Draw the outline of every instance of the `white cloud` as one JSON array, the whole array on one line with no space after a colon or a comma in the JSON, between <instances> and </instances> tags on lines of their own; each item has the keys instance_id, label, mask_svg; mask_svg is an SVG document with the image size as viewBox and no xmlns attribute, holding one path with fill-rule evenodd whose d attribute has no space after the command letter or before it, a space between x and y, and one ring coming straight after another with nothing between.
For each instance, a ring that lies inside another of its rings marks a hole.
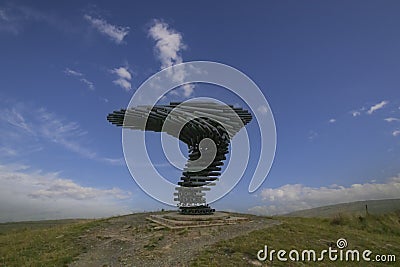
<instances>
[{"instance_id":1,"label":"white cloud","mask_svg":"<svg viewBox=\"0 0 400 267\"><path fill-rule=\"evenodd\" d=\"M0 9L0 20L7 21L9 21L10 20L7 14L6 15L6 11L2 9Z\"/></svg>"},{"instance_id":2,"label":"white cloud","mask_svg":"<svg viewBox=\"0 0 400 267\"><path fill-rule=\"evenodd\" d=\"M281 214L299 210L334 204L375 199L383 199L398 198L400 190L400 174L399 176L388 179L386 183L374 183L354 184L348 187L333 185L326 187L311 187L298 184L288 184L275 189L269 188L263 189L260 194L262 201L266 203L266 205L260 205L249 209L250 211L260 213L272 215L275 214Z\"/></svg>"},{"instance_id":3,"label":"white cloud","mask_svg":"<svg viewBox=\"0 0 400 267\"><path fill-rule=\"evenodd\" d=\"M41 136L47 140L62 146L68 150L78 154L86 158L104 162L108 163L112 165L124 165L123 159L119 158L115 159L103 157L99 156L97 153L83 145L84 140L82 140L82 137L87 135L86 131L82 130L79 124L75 122L70 122L60 118L54 113L50 112L43 108L36 110L36 118L39 123L36 123L37 135Z\"/></svg>"},{"instance_id":4,"label":"white cloud","mask_svg":"<svg viewBox=\"0 0 400 267\"><path fill-rule=\"evenodd\" d=\"M65 75L66 74L72 76L80 77L83 76L83 73L67 68L64 70Z\"/></svg>"},{"instance_id":5,"label":"white cloud","mask_svg":"<svg viewBox=\"0 0 400 267\"><path fill-rule=\"evenodd\" d=\"M35 111L36 118L35 118L38 122L35 127L37 134L54 143L61 145L71 151L79 154L85 157L92 159L96 157L96 153L93 152L83 146L77 140L81 137L87 134L87 132L81 129L78 123L74 122L69 122L59 118L53 113L50 112L43 108L42 108Z\"/></svg>"},{"instance_id":6,"label":"white cloud","mask_svg":"<svg viewBox=\"0 0 400 267\"><path fill-rule=\"evenodd\" d=\"M395 137L400 135L400 130L396 130L392 132L392 135L395 136Z\"/></svg>"},{"instance_id":7,"label":"white cloud","mask_svg":"<svg viewBox=\"0 0 400 267\"><path fill-rule=\"evenodd\" d=\"M15 156L19 154L17 150L9 147L0 147L0 155L11 156Z\"/></svg>"},{"instance_id":8,"label":"white cloud","mask_svg":"<svg viewBox=\"0 0 400 267\"><path fill-rule=\"evenodd\" d=\"M20 33L23 28L24 21L30 18L29 16L17 8L10 8L10 4L6 7L0 7L0 32L5 32L17 35Z\"/></svg>"},{"instance_id":9,"label":"white cloud","mask_svg":"<svg viewBox=\"0 0 400 267\"><path fill-rule=\"evenodd\" d=\"M316 138L317 138L319 134L316 132L312 130L310 130L308 134L308 138L311 142L312 141Z\"/></svg>"},{"instance_id":10,"label":"white cloud","mask_svg":"<svg viewBox=\"0 0 400 267\"><path fill-rule=\"evenodd\" d=\"M79 81L83 83L87 86L89 90L94 90L95 88L94 83L83 77L86 76L82 73L78 71L70 69L71 68L66 68L64 71L64 72L66 75L75 77L79 78Z\"/></svg>"},{"instance_id":11,"label":"white cloud","mask_svg":"<svg viewBox=\"0 0 400 267\"><path fill-rule=\"evenodd\" d=\"M127 68L121 67L120 68L116 68L110 71L113 73L117 74L120 78L128 80L131 80L132 78L131 74L128 70Z\"/></svg>"},{"instance_id":12,"label":"white cloud","mask_svg":"<svg viewBox=\"0 0 400 267\"><path fill-rule=\"evenodd\" d=\"M260 106L257 108L257 112L258 111L262 114L267 114L268 112L268 107L264 105Z\"/></svg>"},{"instance_id":13,"label":"white cloud","mask_svg":"<svg viewBox=\"0 0 400 267\"><path fill-rule=\"evenodd\" d=\"M383 108L384 106L388 104L388 101L383 101L381 102L376 104L370 107L370 109L366 112L369 114L371 114L376 111Z\"/></svg>"},{"instance_id":14,"label":"white cloud","mask_svg":"<svg viewBox=\"0 0 400 267\"><path fill-rule=\"evenodd\" d=\"M125 165L125 159L123 158L110 158L104 157L100 159L102 160L100 161L103 161L110 164L111 165L117 165L122 166L120 165Z\"/></svg>"},{"instance_id":15,"label":"white cloud","mask_svg":"<svg viewBox=\"0 0 400 267\"><path fill-rule=\"evenodd\" d=\"M128 91L132 89L131 83L130 81L132 78L132 76L128 69L124 67L120 67L118 68L117 68L110 70L111 73L116 74L118 78L117 79L113 81L113 83L121 87L126 91Z\"/></svg>"},{"instance_id":16,"label":"white cloud","mask_svg":"<svg viewBox=\"0 0 400 267\"><path fill-rule=\"evenodd\" d=\"M57 178L55 179L46 179L44 186L33 191L28 195L33 198L54 199L60 199L64 198L78 200L83 200L94 199L100 197L111 196L117 199L124 199L128 198L129 194L117 188L107 189L100 189L92 187L84 187L68 179Z\"/></svg>"},{"instance_id":17,"label":"white cloud","mask_svg":"<svg viewBox=\"0 0 400 267\"><path fill-rule=\"evenodd\" d=\"M360 116L362 112L363 112L367 109L365 107L361 107L363 108L360 108L356 110L350 111L350 114L354 117Z\"/></svg>"},{"instance_id":18,"label":"white cloud","mask_svg":"<svg viewBox=\"0 0 400 267\"><path fill-rule=\"evenodd\" d=\"M109 101L109 100L110 99L106 98L99 96L98 99L103 102L106 103L110 102Z\"/></svg>"},{"instance_id":19,"label":"white cloud","mask_svg":"<svg viewBox=\"0 0 400 267\"><path fill-rule=\"evenodd\" d=\"M105 20L101 18L93 18L92 16L85 14L84 17L87 21L89 21L92 26L98 30L98 31L107 36L113 41L118 44L124 43L123 42L124 38L128 35L130 27L117 26L110 24Z\"/></svg>"},{"instance_id":20,"label":"white cloud","mask_svg":"<svg viewBox=\"0 0 400 267\"><path fill-rule=\"evenodd\" d=\"M31 170L30 166L14 165L0 165L0 182L2 186L0 188L0 221L36 220L45 219L78 218L85 218L102 217L126 213L130 212L125 203L131 197L131 193L117 188L103 189L92 187L82 186L70 179L60 177L60 173L46 173L40 170Z\"/></svg>"},{"instance_id":21,"label":"white cloud","mask_svg":"<svg viewBox=\"0 0 400 267\"><path fill-rule=\"evenodd\" d=\"M335 123L336 121L337 120L333 118L329 120L329 123Z\"/></svg>"},{"instance_id":22,"label":"white cloud","mask_svg":"<svg viewBox=\"0 0 400 267\"><path fill-rule=\"evenodd\" d=\"M121 87L126 91L127 91L131 90L132 86L131 88L131 83L124 79L116 79L118 80L114 80L113 83Z\"/></svg>"},{"instance_id":23,"label":"white cloud","mask_svg":"<svg viewBox=\"0 0 400 267\"><path fill-rule=\"evenodd\" d=\"M27 133L31 134L35 134L34 131L33 126L29 123L26 120L19 110L19 106L15 106L10 109L5 109L0 112L0 119L5 122L13 126L22 130Z\"/></svg>"},{"instance_id":24,"label":"white cloud","mask_svg":"<svg viewBox=\"0 0 400 267\"><path fill-rule=\"evenodd\" d=\"M149 35L156 43L155 48L157 56L161 63L161 69L163 69L183 62L181 51L187 47L183 42L182 34L170 28L168 24L160 21L156 20L153 25L149 30ZM176 70L172 69L168 74L171 79L176 82L183 83L187 74L184 68L180 68ZM185 97L190 97L193 93L194 89L194 85L190 84L184 84L180 89L180 93ZM175 94L180 94L175 91Z\"/></svg>"},{"instance_id":25,"label":"white cloud","mask_svg":"<svg viewBox=\"0 0 400 267\"><path fill-rule=\"evenodd\" d=\"M95 89L94 84L94 83L90 81L85 78L81 78L80 81L87 85L90 90L94 90Z\"/></svg>"},{"instance_id":26,"label":"white cloud","mask_svg":"<svg viewBox=\"0 0 400 267\"><path fill-rule=\"evenodd\" d=\"M187 98L191 96L193 94L195 86L191 84L186 84L182 86L184 93L183 91L183 96Z\"/></svg>"},{"instance_id":27,"label":"white cloud","mask_svg":"<svg viewBox=\"0 0 400 267\"><path fill-rule=\"evenodd\" d=\"M177 64L182 63L182 58L180 54L181 49L185 49L185 45L183 43L182 39L182 35L174 30L169 28L169 25L163 22L156 21L153 25L149 30L149 34L156 42L156 46L157 54L162 64L161 67L162 69Z\"/></svg>"},{"instance_id":28,"label":"white cloud","mask_svg":"<svg viewBox=\"0 0 400 267\"><path fill-rule=\"evenodd\" d=\"M50 13L46 13L41 10L37 9L24 5L19 5L14 3L12 4L6 4L2 7L0 7L0 32L2 31L11 33L17 35L22 32L25 28L30 26L32 22L36 22L45 23L59 30L66 32L76 32L78 29L71 21L65 20L60 17Z\"/></svg>"},{"instance_id":29,"label":"white cloud","mask_svg":"<svg viewBox=\"0 0 400 267\"><path fill-rule=\"evenodd\" d=\"M388 118L383 119L388 122L400 121L400 119L399 118L395 118L392 117Z\"/></svg>"}]
</instances>

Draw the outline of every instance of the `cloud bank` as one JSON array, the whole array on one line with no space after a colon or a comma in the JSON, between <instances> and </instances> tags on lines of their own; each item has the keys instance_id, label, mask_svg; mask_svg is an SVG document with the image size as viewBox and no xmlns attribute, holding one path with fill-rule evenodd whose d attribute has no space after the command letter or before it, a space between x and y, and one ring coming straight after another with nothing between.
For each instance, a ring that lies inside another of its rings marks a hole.
<instances>
[{"instance_id":1,"label":"cloud bank","mask_svg":"<svg viewBox=\"0 0 400 267\"><path fill-rule=\"evenodd\" d=\"M131 193L117 188L103 189L92 187L82 186L70 179L61 177L59 173L45 173L40 170L32 170L29 166L19 165L0 165L0 182L2 186L0 188L0 222L12 221L31 220L72 218L86 218L103 217L121 214L125 214L130 212L129 208L124 203L131 198Z\"/></svg>"},{"instance_id":2,"label":"cloud bank","mask_svg":"<svg viewBox=\"0 0 400 267\"><path fill-rule=\"evenodd\" d=\"M270 188L266 188L262 190L260 195L261 199L265 204L250 208L249 211L253 213L267 215L283 214L294 211L334 204L375 199L386 199L399 198L400 186L400 175L387 179L386 183L374 183L354 184L348 187L333 185L326 187L311 187L298 184L288 184L274 189Z\"/></svg>"}]
</instances>

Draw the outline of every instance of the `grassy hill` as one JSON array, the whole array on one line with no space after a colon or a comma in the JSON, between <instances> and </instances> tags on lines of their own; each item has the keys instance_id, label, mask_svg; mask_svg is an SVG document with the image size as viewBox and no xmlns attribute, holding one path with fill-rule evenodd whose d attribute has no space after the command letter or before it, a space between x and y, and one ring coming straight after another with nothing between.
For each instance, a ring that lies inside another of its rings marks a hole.
<instances>
[{"instance_id":1,"label":"grassy hill","mask_svg":"<svg viewBox=\"0 0 400 267\"><path fill-rule=\"evenodd\" d=\"M374 200L360 201L348 203L343 203L339 204L320 207L304 210L292 212L282 216L299 217L330 217L334 216L338 214L342 214L361 215L362 216L366 214L366 204L368 208L368 213L374 215L387 214L385 213L395 212L400 210L400 199L387 199L385 200Z\"/></svg>"},{"instance_id":2,"label":"grassy hill","mask_svg":"<svg viewBox=\"0 0 400 267\"><path fill-rule=\"evenodd\" d=\"M275 217L280 220L282 224L266 229L261 229L239 237L219 242L204 250L190 265L197 266L399 266L400 256L400 213L391 213L393 214L361 216L340 215L330 218ZM293 249L298 251L307 250L314 250L319 258L320 252L329 248L338 249L336 243L339 238L345 238L348 245L345 249L361 251L368 250L372 251L370 262L360 261L330 261L326 254L322 261L289 261L283 262L277 260L276 254L280 249L288 252ZM275 249L275 256L272 260L259 261L256 256L258 251L262 249L267 245L270 251ZM374 261L375 255L394 255L396 261L378 262Z\"/></svg>"},{"instance_id":3,"label":"grassy hill","mask_svg":"<svg viewBox=\"0 0 400 267\"><path fill-rule=\"evenodd\" d=\"M50 221L39 221L27 222L5 223L0 224L0 266L64 266L85 250L83 246L76 242L81 234L88 230L93 228L98 225L101 220L54 220Z\"/></svg>"},{"instance_id":4,"label":"grassy hill","mask_svg":"<svg viewBox=\"0 0 400 267\"><path fill-rule=\"evenodd\" d=\"M251 266L397 266L400 259L400 211L382 214L361 214L366 202L357 202L327 207L332 218L300 217L268 217L248 215L249 221L236 225L215 226L201 229L197 228L179 230L157 229L146 219L149 213L134 214L98 220L67 220L0 224L0 266L82 266ZM336 241L340 238L346 238L348 245L347 249L372 250L371 258L378 254L383 255L394 255L397 262L354 262L330 261L326 256L322 262L281 262L276 259L263 261L257 260L257 253L267 245L269 249L289 251L295 249L299 251L313 249L318 253L330 247L337 248ZM381 205L382 209L379 213L398 207L399 199L388 201L370 201L366 203L373 210ZM315 214L321 214L313 209ZM355 213L350 214L354 209Z\"/></svg>"},{"instance_id":5,"label":"grassy hill","mask_svg":"<svg viewBox=\"0 0 400 267\"><path fill-rule=\"evenodd\" d=\"M62 219L60 220L50 220L34 221L30 221L12 222L0 223L0 235L8 233L12 231L27 230L32 230L49 228L59 226L71 224L80 222L91 221L87 219Z\"/></svg>"}]
</instances>

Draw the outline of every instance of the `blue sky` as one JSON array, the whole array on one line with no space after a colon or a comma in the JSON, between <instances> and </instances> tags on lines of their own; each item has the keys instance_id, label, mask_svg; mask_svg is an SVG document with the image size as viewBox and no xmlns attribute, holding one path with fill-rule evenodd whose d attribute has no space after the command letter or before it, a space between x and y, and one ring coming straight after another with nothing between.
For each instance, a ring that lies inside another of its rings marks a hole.
<instances>
[{"instance_id":1,"label":"blue sky","mask_svg":"<svg viewBox=\"0 0 400 267\"><path fill-rule=\"evenodd\" d=\"M262 90L272 109L277 129L277 147L275 160L269 175L259 190L250 195L247 190L256 162L259 141L257 125L254 121L247 126L252 147L249 167L236 189L212 205L219 209L266 214L281 213L298 209L349 201L398 197L400 192L400 16L400 3L395 1L264 1L236 4L226 1L176 2L148 1L143 3L70 1L63 3L51 1L1 1L0 6L0 133L0 221L33 219L106 216L134 211L153 210L165 207L142 192L132 179L124 162L121 141L121 130L109 124L105 119L108 113L126 106L139 85L163 67L176 63L197 60L209 60L231 65L248 75ZM200 96L213 97L232 104L242 104L241 99L216 86L197 85L166 96L165 100L178 101ZM160 171L171 177L179 178L180 172L167 164L158 147L159 134L150 134L149 148ZM166 50L159 50L158 39L166 43Z\"/></svg>"}]
</instances>

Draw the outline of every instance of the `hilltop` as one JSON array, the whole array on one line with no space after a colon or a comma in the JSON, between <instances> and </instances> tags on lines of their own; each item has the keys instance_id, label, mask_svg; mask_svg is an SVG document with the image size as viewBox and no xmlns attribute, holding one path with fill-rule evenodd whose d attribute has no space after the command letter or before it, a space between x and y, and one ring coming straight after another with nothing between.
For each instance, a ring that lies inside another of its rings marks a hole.
<instances>
[{"instance_id":1,"label":"hilltop","mask_svg":"<svg viewBox=\"0 0 400 267\"><path fill-rule=\"evenodd\" d=\"M148 213L139 213L97 220L84 220L70 221L60 220L57 224L53 221L33 222L10 223L0 224L0 266L61 266L65 265L76 266L186 266L192 259L196 258L203 249L220 241L229 239L249 233L255 230L263 229L275 225L278 221L268 218L245 214L235 214L235 216L246 217L246 221L237 224L196 228L172 229L155 224L147 219L151 215L161 214L164 212L152 212Z\"/></svg>"},{"instance_id":2,"label":"hilltop","mask_svg":"<svg viewBox=\"0 0 400 267\"><path fill-rule=\"evenodd\" d=\"M385 200L372 200L352 202L348 203L344 203L326 206L303 210L292 212L282 216L299 217L330 217L334 216L338 214L359 215L366 215L366 204L368 208L368 213L372 215L379 215L399 211L400 209L400 199L387 199Z\"/></svg>"},{"instance_id":3,"label":"hilltop","mask_svg":"<svg viewBox=\"0 0 400 267\"><path fill-rule=\"evenodd\" d=\"M370 250L375 254L394 255L400 261L400 212L385 212L397 207L399 200L388 200L384 201L367 201L371 214L359 214L359 210L352 207L365 207L365 202L348 203L313 209L314 214L320 215L315 211L326 210L332 214L331 218L292 217L288 216L268 217L232 213L232 215L245 217L248 219L238 224L197 228L171 229L156 224L146 219L151 215L161 214L164 212L140 213L95 220L68 220L12 223L0 224L0 266L190 266L287 266L288 262L271 261L267 260L263 262L257 259L257 252L267 246L274 250L285 249L313 249L318 252L336 246L336 242L340 237L347 240L349 249ZM321 266L321 262L289 262L291 266ZM322 266L343 266L343 262L324 259ZM349 266L359 266L363 262L345 262ZM395 266L394 262L379 263L379 266ZM372 214L380 206L385 210ZM304 213L310 216L312 212Z\"/></svg>"}]
</instances>

